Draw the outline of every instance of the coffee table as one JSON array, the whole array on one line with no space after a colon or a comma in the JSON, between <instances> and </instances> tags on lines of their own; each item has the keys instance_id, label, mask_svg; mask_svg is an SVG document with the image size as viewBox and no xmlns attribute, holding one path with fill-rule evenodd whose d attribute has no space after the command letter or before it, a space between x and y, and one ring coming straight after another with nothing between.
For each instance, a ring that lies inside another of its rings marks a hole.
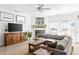
<instances>
[{"instance_id":1,"label":"coffee table","mask_svg":"<svg viewBox=\"0 0 79 59\"><path fill-rule=\"evenodd\" d=\"M34 52L33 51L33 55L50 55L54 52L53 51L49 51L49 50L42 48L40 48Z\"/></svg>"},{"instance_id":2,"label":"coffee table","mask_svg":"<svg viewBox=\"0 0 79 59\"><path fill-rule=\"evenodd\" d=\"M38 46L39 48L39 45L44 44L42 43L46 41L44 40L40 39L35 41L30 41L29 44L29 51L30 49L31 51L30 46L33 46L34 47L33 51L37 49Z\"/></svg>"}]
</instances>

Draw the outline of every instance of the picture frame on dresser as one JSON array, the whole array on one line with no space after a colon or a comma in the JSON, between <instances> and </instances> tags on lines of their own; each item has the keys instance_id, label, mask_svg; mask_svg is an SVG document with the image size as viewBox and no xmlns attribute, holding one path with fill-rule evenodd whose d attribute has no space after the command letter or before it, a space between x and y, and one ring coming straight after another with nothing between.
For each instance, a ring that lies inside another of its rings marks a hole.
<instances>
[{"instance_id":1,"label":"picture frame on dresser","mask_svg":"<svg viewBox=\"0 0 79 59\"><path fill-rule=\"evenodd\" d=\"M25 16L17 15L16 16L16 22L19 23L24 23L25 21Z\"/></svg>"},{"instance_id":2,"label":"picture frame on dresser","mask_svg":"<svg viewBox=\"0 0 79 59\"><path fill-rule=\"evenodd\" d=\"M14 21L14 14L8 13L9 12L4 12L0 11L0 15L1 21L5 21L12 22Z\"/></svg>"}]
</instances>

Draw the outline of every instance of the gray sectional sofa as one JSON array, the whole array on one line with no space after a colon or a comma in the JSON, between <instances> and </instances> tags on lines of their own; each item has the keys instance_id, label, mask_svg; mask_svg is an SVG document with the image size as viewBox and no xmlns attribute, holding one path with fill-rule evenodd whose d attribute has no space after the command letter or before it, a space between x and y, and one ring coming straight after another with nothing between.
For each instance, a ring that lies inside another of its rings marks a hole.
<instances>
[{"instance_id":1,"label":"gray sectional sofa","mask_svg":"<svg viewBox=\"0 0 79 59\"><path fill-rule=\"evenodd\" d=\"M58 41L56 47L54 48L52 48L48 46L47 47L45 46L41 46L41 48L46 48L44 49L52 50L54 52L51 54L56 55L68 55L72 54L72 40L71 36L60 36L56 35L58 36L54 35L47 35L48 36L46 37L47 36L45 35L41 37L43 37L43 38L49 38L59 40L61 41ZM51 46L53 46L52 43Z\"/></svg>"}]
</instances>

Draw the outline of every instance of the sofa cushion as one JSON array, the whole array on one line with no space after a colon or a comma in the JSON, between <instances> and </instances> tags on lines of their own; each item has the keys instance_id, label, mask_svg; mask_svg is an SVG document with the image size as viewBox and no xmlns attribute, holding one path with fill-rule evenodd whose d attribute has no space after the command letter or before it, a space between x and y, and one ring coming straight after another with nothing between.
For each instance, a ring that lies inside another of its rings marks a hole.
<instances>
[{"instance_id":1,"label":"sofa cushion","mask_svg":"<svg viewBox=\"0 0 79 59\"><path fill-rule=\"evenodd\" d=\"M67 42L68 44L71 39L71 36L67 36L62 40L66 40Z\"/></svg>"},{"instance_id":2,"label":"sofa cushion","mask_svg":"<svg viewBox=\"0 0 79 59\"><path fill-rule=\"evenodd\" d=\"M59 36L55 39L60 40L64 39L65 36Z\"/></svg>"},{"instance_id":3,"label":"sofa cushion","mask_svg":"<svg viewBox=\"0 0 79 59\"><path fill-rule=\"evenodd\" d=\"M60 40L64 39L65 36L63 34L62 36L56 35L46 34L44 35L38 36L44 38L48 38L53 39Z\"/></svg>"},{"instance_id":4,"label":"sofa cushion","mask_svg":"<svg viewBox=\"0 0 79 59\"><path fill-rule=\"evenodd\" d=\"M51 41L47 41L47 39L44 43L44 45L48 45L49 44L53 42Z\"/></svg>"},{"instance_id":5,"label":"sofa cushion","mask_svg":"<svg viewBox=\"0 0 79 59\"><path fill-rule=\"evenodd\" d=\"M62 40L57 43L56 49L57 48L58 49L63 49L63 51L66 47L68 43L69 42L65 39ZM61 47L62 47L63 48L61 48Z\"/></svg>"},{"instance_id":6,"label":"sofa cushion","mask_svg":"<svg viewBox=\"0 0 79 59\"><path fill-rule=\"evenodd\" d=\"M57 50L53 52L52 55L66 55L66 52Z\"/></svg>"},{"instance_id":7,"label":"sofa cushion","mask_svg":"<svg viewBox=\"0 0 79 59\"><path fill-rule=\"evenodd\" d=\"M64 50L64 47L61 45L57 45L56 48L60 50Z\"/></svg>"},{"instance_id":8,"label":"sofa cushion","mask_svg":"<svg viewBox=\"0 0 79 59\"><path fill-rule=\"evenodd\" d=\"M52 48L56 48L57 42L53 42L55 43L51 43L47 44L47 46Z\"/></svg>"}]
</instances>

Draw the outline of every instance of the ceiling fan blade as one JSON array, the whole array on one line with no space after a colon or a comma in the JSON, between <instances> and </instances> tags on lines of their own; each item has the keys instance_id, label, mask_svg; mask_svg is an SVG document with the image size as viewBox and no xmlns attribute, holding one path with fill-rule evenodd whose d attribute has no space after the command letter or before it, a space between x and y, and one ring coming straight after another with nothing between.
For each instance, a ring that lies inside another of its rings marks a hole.
<instances>
[{"instance_id":1,"label":"ceiling fan blade","mask_svg":"<svg viewBox=\"0 0 79 59\"><path fill-rule=\"evenodd\" d=\"M43 10L50 10L50 8L40 8Z\"/></svg>"},{"instance_id":2,"label":"ceiling fan blade","mask_svg":"<svg viewBox=\"0 0 79 59\"><path fill-rule=\"evenodd\" d=\"M38 4L37 9L36 7L36 11L41 12L43 12L45 10L50 10L50 8L48 8L44 7L44 4Z\"/></svg>"}]
</instances>

